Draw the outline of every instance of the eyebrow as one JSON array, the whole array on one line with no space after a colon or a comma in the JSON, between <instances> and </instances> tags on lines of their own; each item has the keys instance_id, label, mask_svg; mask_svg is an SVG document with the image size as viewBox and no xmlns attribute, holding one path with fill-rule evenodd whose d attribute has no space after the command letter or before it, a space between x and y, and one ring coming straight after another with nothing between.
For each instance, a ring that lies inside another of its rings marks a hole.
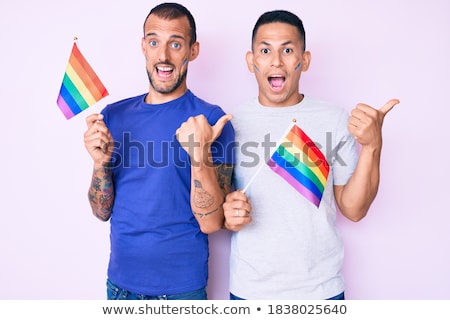
<instances>
[{"instance_id":1,"label":"eyebrow","mask_svg":"<svg viewBox=\"0 0 450 320\"><path fill-rule=\"evenodd\" d=\"M263 41L259 44L262 45L270 46L273 44ZM290 40L287 41L282 43L281 46L284 46L292 43L292 41Z\"/></svg>"},{"instance_id":2,"label":"eyebrow","mask_svg":"<svg viewBox=\"0 0 450 320\"><path fill-rule=\"evenodd\" d=\"M173 39L180 39L184 40L185 38L183 36L177 35L171 35L170 38ZM146 34L145 37L146 38L150 36L157 36L159 35L155 32L150 32Z\"/></svg>"}]
</instances>

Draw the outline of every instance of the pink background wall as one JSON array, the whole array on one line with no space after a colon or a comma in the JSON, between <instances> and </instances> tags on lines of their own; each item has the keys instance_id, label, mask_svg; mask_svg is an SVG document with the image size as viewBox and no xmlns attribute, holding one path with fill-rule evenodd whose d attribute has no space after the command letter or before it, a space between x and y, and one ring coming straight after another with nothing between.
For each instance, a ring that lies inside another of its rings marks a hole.
<instances>
[{"instance_id":1,"label":"pink background wall","mask_svg":"<svg viewBox=\"0 0 450 320\"><path fill-rule=\"evenodd\" d=\"M190 88L199 96L218 104L231 114L238 103L257 94L253 76L246 69L244 57L250 45L251 29L258 16L266 10L289 9L303 18L307 35L307 49L312 52L311 69L302 76L301 91L305 94L333 102L350 110L358 101L379 107L392 97L402 101L385 119L381 185L378 196L367 217L357 224L338 218L338 225L346 245L345 273L348 299L450 299L450 229L448 151L449 142L450 40L450 2L443 0L362 1L358 0L282 1L236 1L207 2L182 0L196 18L201 51L199 58L190 65L188 80ZM98 221L91 215L86 195L90 179L92 163L82 143L86 116L103 108L107 103L147 91L147 83L140 43L142 22L155 1L24 1L0 1L0 30L2 43L0 65L0 90L2 105L0 151L1 182L0 203L0 299L104 299L106 270L109 246L109 224ZM56 100L74 36L78 36L80 48L108 88L110 96L68 122L57 107ZM208 290L210 299L227 299L229 232L222 231L211 236L211 274Z\"/></svg>"}]
</instances>

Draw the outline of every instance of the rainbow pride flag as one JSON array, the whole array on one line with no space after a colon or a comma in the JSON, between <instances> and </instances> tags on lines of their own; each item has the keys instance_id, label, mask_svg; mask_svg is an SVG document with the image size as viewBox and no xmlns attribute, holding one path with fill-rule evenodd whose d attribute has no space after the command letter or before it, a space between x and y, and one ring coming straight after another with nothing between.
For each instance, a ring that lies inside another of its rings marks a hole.
<instances>
[{"instance_id":1,"label":"rainbow pride flag","mask_svg":"<svg viewBox=\"0 0 450 320\"><path fill-rule=\"evenodd\" d=\"M267 163L272 170L278 174L307 199L317 207L319 207L326 184L330 168L328 163L325 157L312 140L295 124L294 124L283 139Z\"/></svg>"},{"instance_id":2,"label":"rainbow pride flag","mask_svg":"<svg viewBox=\"0 0 450 320\"><path fill-rule=\"evenodd\" d=\"M74 42L71 54L68 62L59 94L57 100L57 104L67 119L71 118L77 114L91 106L109 94L105 87L79 50L75 42Z\"/></svg>"}]
</instances>

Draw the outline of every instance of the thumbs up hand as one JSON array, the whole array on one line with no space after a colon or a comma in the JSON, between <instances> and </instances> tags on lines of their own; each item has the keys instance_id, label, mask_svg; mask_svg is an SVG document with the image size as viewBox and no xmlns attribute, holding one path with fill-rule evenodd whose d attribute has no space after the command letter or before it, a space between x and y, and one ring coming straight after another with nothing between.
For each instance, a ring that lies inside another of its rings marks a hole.
<instances>
[{"instance_id":1,"label":"thumbs up hand","mask_svg":"<svg viewBox=\"0 0 450 320\"><path fill-rule=\"evenodd\" d=\"M221 117L212 128L213 129L212 134L212 141L215 141L220 135L225 125L231 120L233 116L229 114L226 114Z\"/></svg>"},{"instance_id":2,"label":"thumbs up hand","mask_svg":"<svg viewBox=\"0 0 450 320\"><path fill-rule=\"evenodd\" d=\"M384 119L387 113L392 110L394 106L398 104L399 100L395 99L391 99L383 106L377 110L365 104L360 103L353 109L349 118L348 129L350 133L354 135L355 139L363 146L367 146L376 148L381 146L382 142L382 127Z\"/></svg>"},{"instance_id":3,"label":"thumbs up hand","mask_svg":"<svg viewBox=\"0 0 450 320\"><path fill-rule=\"evenodd\" d=\"M210 150L210 146L220 135L226 123L232 119L232 115L226 114L221 117L216 123L215 125L211 126L205 116L201 115L190 117L177 129L176 134L177 139L183 148L190 156L192 160L198 161L207 160L205 157L209 157Z\"/></svg>"}]
</instances>

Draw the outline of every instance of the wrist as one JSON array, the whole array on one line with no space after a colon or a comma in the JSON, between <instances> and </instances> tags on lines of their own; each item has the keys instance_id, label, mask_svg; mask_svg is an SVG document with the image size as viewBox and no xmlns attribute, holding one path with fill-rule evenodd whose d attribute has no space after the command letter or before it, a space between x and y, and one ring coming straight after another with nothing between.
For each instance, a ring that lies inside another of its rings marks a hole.
<instances>
[{"instance_id":1,"label":"wrist","mask_svg":"<svg viewBox=\"0 0 450 320\"><path fill-rule=\"evenodd\" d=\"M94 164L93 171L94 169L94 173L101 174L112 174L112 168L110 166L101 164Z\"/></svg>"},{"instance_id":2,"label":"wrist","mask_svg":"<svg viewBox=\"0 0 450 320\"><path fill-rule=\"evenodd\" d=\"M195 152L194 152L191 158L191 166L195 168L210 167L214 166L213 165L212 156L210 151L204 152L202 151L204 150L199 150Z\"/></svg>"},{"instance_id":3,"label":"wrist","mask_svg":"<svg viewBox=\"0 0 450 320\"><path fill-rule=\"evenodd\" d=\"M364 153L368 155L379 155L381 152L381 143L379 144L373 145L362 145L361 149L361 153Z\"/></svg>"}]
</instances>

